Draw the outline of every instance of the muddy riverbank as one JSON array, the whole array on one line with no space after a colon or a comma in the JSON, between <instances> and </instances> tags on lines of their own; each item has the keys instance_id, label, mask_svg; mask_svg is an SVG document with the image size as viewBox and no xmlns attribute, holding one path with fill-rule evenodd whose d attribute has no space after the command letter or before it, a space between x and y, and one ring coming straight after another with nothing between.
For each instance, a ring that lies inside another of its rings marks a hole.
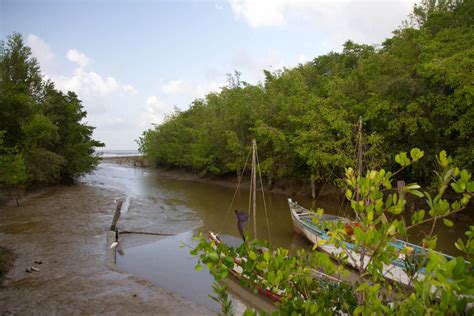
<instances>
[{"instance_id":1,"label":"muddy riverbank","mask_svg":"<svg viewBox=\"0 0 474 316\"><path fill-rule=\"evenodd\" d=\"M115 200L122 197L116 192L86 185L80 185L55 187L29 196L22 200L20 207L9 205L0 207L0 244L13 250L16 256L15 264L8 274L4 286L0 291L0 314L89 314L102 313L125 314L136 313L209 315L211 311L159 287L152 283L128 274L112 270L107 264L109 253L106 238L115 208ZM27 273L26 269L34 266L41 271Z\"/></svg>"},{"instance_id":2,"label":"muddy riverbank","mask_svg":"<svg viewBox=\"0 0 474 316\"><path fill-rule=\"evenodd\" d=\"M248 208L248 190L244 184L235 196L235 180L215 180L178 170L163 170L133 166L128 157L120 163L113 159L105 159L95 171L79 180L81 184L70 186L60 186L28 194L19 208L14 203L0 207L0 246L6 246L15 251L17 258L14 269L9 273L5 288L0 291L0 314L77 314L108 313L199 314L212 314L219 311L218 305L207 297L212 293L212 278L206 270L194 271L196 259L190 256L187 248L179 248L182 243L192 245L195 234L213 231L239 240L239 234L231 210L237 208L243 210ZM287 196L270 192L266 196L268 212L257 213L258 238L269 239L275 246L295 250L310 247L306 240L294 234L287 202ZM107 247L107 235L111 241L109 230L118 199L124 199L123 211L117 225L120 231L156 232L175 234L170 236L123 234L115 256L117 264L113 264L113 252ZM438 230L440 251L451 252L453 243L467 228L472 218L454 220L456 229L442 227ZM321 198L317 201L301 197L297 202L306 207L321 207L337 215L345 215L349 209L347 204ZM237 315L248 307L261 307L235 291L229 290ZM39 272L28 273L24 270L32 266L39 268ZM257 200L257 209L263 210L262 200Z\"/></svg>"}]
</instances>

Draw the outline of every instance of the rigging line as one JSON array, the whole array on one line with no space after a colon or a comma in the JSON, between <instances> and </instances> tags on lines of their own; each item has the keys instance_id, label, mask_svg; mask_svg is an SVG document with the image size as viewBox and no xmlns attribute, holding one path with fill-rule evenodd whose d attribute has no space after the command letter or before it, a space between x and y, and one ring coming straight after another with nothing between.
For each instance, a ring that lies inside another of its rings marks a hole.
<instances>
[{"instance_id":1,"label":"rigging line","mask_svg":"<svg viewBox=\"0 0 474 316\"><path fill-rule=\"evenodd\" d=\"M343 196L342 201L339 208L337 215L340 216L340 215L342 208L343 205L345 200L345 194L344 197Z\"/></svg>"},{"instance_id":2,"label":"rigging line","mask_svg":"<svg viewBox=\"0 0 474 316\"><path fill-rule=\"evenodd\" d=\"M256 155L257 165L260 181L261 189L262 193L263 203L265 214L265 216L266 220L270 243L272 243L272 241L270 227L267 210L263 184L262 177L259 160L258 153L258 151L256 151Z\"/></svg>"},{"instance_id":3,"label":"rigging line","mask_svg":"<svg viewBox=\"0 0 474 316\"><path fill-rule=\"evenodd\" d=\"M252 201L252 191L253 179L252 175L250 181L249 198L249 203L248 207L249 219L247 222L248 230L250 236L250 224L251 220L250 220L252 213L251 203ZM254 224L255 226L255 223Z\"/></svg>"},{"instance_id":4,"label":"rigging line","mask_svg":"<svg viewBox=\"0 0 474 316\"><path fill-rule=\"evenodd\" d=\"M351 218L348 216L347 209L349 205L349 203L346 203L345 209L344 212L344 217L347 218Z\"/></svg>"},{"instance_id":5,"label":"rigging line","mask_svg":"<svg viewBox=\"0 0 474 316\"><path fill-rule=\"evenodd\" d=\"M223 220L222 225L220 231L221 233L223 230L223 229L228 217L228 215L232 207L238 191L241 183L247 166L251 151L251 149L250 149L245 163L239 178L238 180L238 184L228 209L227 210L224 221Z\"/></svg>"}]
</instances>

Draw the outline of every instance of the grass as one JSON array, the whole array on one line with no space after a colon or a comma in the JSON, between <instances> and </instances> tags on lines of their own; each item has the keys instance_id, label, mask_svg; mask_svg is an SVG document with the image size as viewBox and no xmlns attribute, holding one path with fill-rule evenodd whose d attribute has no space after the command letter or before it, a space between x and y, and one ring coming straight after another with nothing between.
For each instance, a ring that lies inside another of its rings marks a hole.
<instances>
[{"instance_id":1,"label":"grass","mask_svg":"<svg viewBox=\"0 0 474 316\"><path fill-rule=\"evenodd\" d=\"M8 249L4 247L0 247L0 286L2 285L8 272L13 265L14 260L14 256L12 252Z\"/></svg>"}]
</instances>

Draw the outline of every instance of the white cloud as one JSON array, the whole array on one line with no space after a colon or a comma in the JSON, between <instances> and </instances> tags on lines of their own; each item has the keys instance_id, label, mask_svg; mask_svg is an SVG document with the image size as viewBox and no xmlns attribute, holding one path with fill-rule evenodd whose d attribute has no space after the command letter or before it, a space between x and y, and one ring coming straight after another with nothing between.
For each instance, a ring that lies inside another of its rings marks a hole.
<instances>
[{"instance_id":1,"label":"white cloud","mask_svg":"<svg viewBox=\"0 0 474 316\"><path fill-rule=\"evenodd\" d=\"M261 0L257 1L253 0L229 0L232 9L236 20L245 19L249 25L253 27L272 26L279 26L285 24L286 20L284 14L285 8L288 4L288 2L276 0Z\"/></svg>"},{"instance_id":2,"label":"white cloud","mask_svg":"<svg viewBox=\"0 0 474 316\"><path fill-rule=\"evenodd\" d=\"M142 116L142 126L148 126L151 124L158 124L162 122L165 116L165 114L172 110L171 106L170 106L158 98L158 97L154 95L146 98L146 106L147 104L146 112Z\"/></svg>"},{"instance_id":3,"label":"white cloud","mask_svg":"<svg viewBox=\"0 0 474 316\"><path fill-rule=\"evenodd\" d=\"M33 34L29 34L26 39L26 44L31 48L33 56L35 56L39 63L44 74L45 73L50 73L55 71L57 67L57 61L55 55L51 49L48 44L39 37Z\"/></svg>"},{"instance_id":4,"label":"white cloud","mask_svg":"<svg viewBox=\"0 0 474 316\"><path fill-rule=\"evenodd\" d=\"M138 94L137 89L130 84L123 83L114 77L101 74L96 71L83 68L90 64L91 59L85 54L75 49L69 49L62 59L57 56L45 41L36 35L31 34L27 36L26 43L31 47L33 56L38 59L41 68L45 77L53 81L59 90L76 92L83 103L84 108L88 113L87 122L97 128L94 132L94 137L105 142L108 147L115 148L132 148L136 146L134 140L143 129L140 120L140 113L135 111L136 115L129 115L134 112L131 106L133 99L129 97ZM75 67L71 73L66 72L63 67L59 68L60 62L73 62ZM155 106L152 113L159 113ZM127 135L123 135L125 130Z\"/></svg>"},{"instance_id":5,"label":"white cloud","mask_svg":"<svg viewBox=\"0 0 474 316\"><path fill-rule=\"evenodd\" d=\"M303 64L304 64L310 61L310 58L305 54L300 54L297 59L298 63Z\"/></svg>"},{"instance_id":6,"label":"white cloud","mask_svg":"<svg viewBox=\"0 0 474 316\"><path fill-rule=\"evenodd\" d=\"M187 82L181 79L172 79L174 80L169 80L162 84L161 83L160 90L166 95L171 96L175 96L177 95L188 98L189 100L193 100L197 98L202 98L207 94L211 92L215 92L220 91L220 88L225 85L223 82L219 82L215 80L206 80L202 83L193 83Z\"/></svg>"},{"instance_id":7,"label":"white cloud","mask_svg":"<svg viewBox=\"0 0 474 316\"><path fill-rule=\"evenodd\" d=\"M385 0L379 1L357 0L335 0L331 1L325 0L302 1L282 0L228 0L236 20L242 20L252 27L284 27L290 24L294 25L299 24L306 29L310 29L325 35L324 37L330 39L325 43L319 43L327 49L332 50L339 49L341 44L348 39L369 44L379 43L401 24L402 20L406 18L410 10L417 0Z\"/></svg>"},{"instance_id":8,"label":"white cloud","mask_svg":"<svg viewBox=\"0 0 474 316\"><path fill-rule=\"evenodd\" d=\"M124 91L131 94L132 95L136 95L138 92L138 90L134 87L131 85L127 84L122 86L123 91Z\"/></svg>"},{"instance_id":9,"label":"white cloud","mask_svg":"<svg viewBox=\"0 0 474 316\"><path fill-rule=\"evenodd\" d=\"M81 68L76 68L72 76L56 76L52 78L54 81L58 89L65 91L69 90L74 91L80 95L88 97L96 95L99 96L104 96L113 92L117 92L123 88L114 77L103 77L99 74L93 71L89 72L85 71Z\"/></svg>"},{"instance_id":10,"label":"white cloud","mask_svg":"<svg viewBox=\"0 0 474 316\"><path fill-rule=\"evenodd\" d=\"M170 80L161 86L161 88L162 92L166 94L176 94L186 92L184 91L188 89L187 88L182 80Z\"/></svg>"},{"instance_id":11,"label":"white cloud","mask_svg":"<svg viewBox=\"0 0 474 316\"><path fill-rule=\"evenodd\" d=\"M76 63L81 67L84 67L88 65L90 61L88 57L84 54L75 49L69 49L66 55L69 60Z\"/></svg>"},{"instance_id":12,"label":"white cloud","mask_svg":"<svg viewBox=\"0 0 474 316\"><path fill-rule=\"evenodd\" d=\"M85 71L83 68L90 63L90 58L83 53L75 49L69 49L65 57L70 61L78 65L70 76L57 72L58 59L49 46L42 38L30 33L27 37L27 44L31 47L33 56L37 58L41 68L46 78L51 79L55 84L57 88L63 91L75 91L81 98L89 100L96 96L103 96L119 92L126 93L132 95L139 93L132 85L120 83L117 79L111 76L105 76L93 71Z\"/></svg>"},{"instance_id":13,"label":"white cloud","mask_svg":"<svg viewBox=\"0 0 474 316\"><path fill-rule=\"evenodd\" d=\"M203 98L206 95L212 92L220 92L221 88L226 85L222 82L212 81L210 81L203 84L200 84L196 86L193 92L193 99L199 98Z\"/></svg>"}]
</instances>

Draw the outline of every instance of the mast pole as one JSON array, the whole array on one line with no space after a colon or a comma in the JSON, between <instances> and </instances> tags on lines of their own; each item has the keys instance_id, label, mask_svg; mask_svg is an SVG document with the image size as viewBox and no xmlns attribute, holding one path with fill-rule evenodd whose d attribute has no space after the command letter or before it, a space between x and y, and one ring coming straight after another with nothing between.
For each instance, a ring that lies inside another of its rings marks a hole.
<instances>
[{"instance_id":1,"label":"mast pole","mask_svg":"<svg viewBox=\"0 0 474 316\"><path fill-rule=\"evenodd\" d=\"M358 153L357 157L358 165L358 169L357 173L359 180L362 175L362 127L362 118L363 117L359 116L358 136ZM356 200L359 201L360 197L360 186L358 182L357 184Z\"/></svg>"},{"instance_id":2,"label":"mast pole","mask_svg":"<svg viewBox=\"0 0 474 316\"><path fill-rule=\"evenodd\" d=\"M256 153L257 147L255 138L252 142L252 152L253 150L252 157L252 185L251 190L253 205L253 215L254 235L255 240L257 237L256 214L256 163Z\"/></svg>"}]
</instances>

